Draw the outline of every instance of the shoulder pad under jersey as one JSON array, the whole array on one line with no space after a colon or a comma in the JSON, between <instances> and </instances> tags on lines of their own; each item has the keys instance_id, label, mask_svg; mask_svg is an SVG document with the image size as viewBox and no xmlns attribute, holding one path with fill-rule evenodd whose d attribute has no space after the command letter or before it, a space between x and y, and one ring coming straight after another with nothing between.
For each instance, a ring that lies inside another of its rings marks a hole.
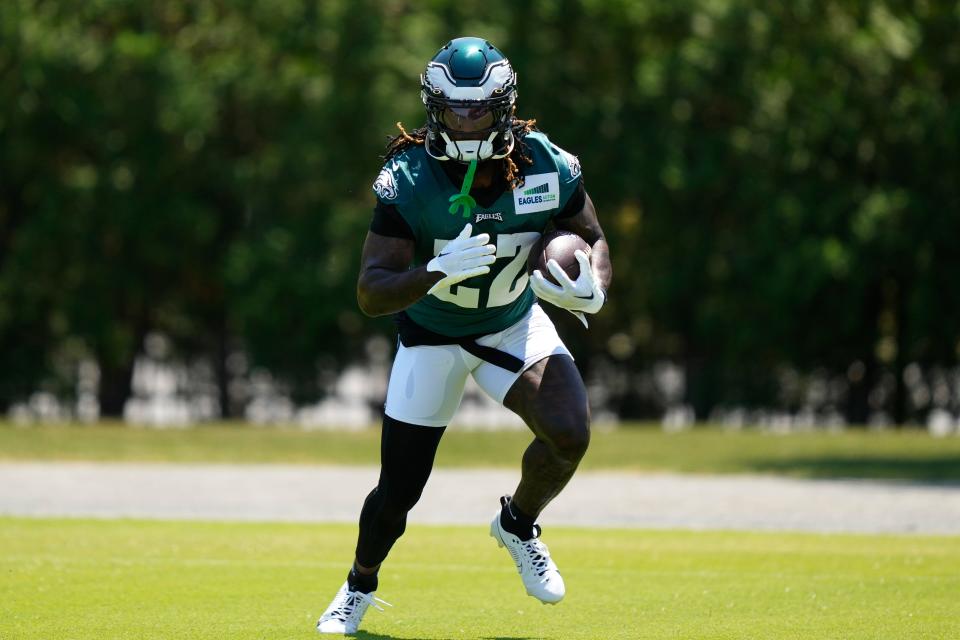
<instances>
[{"instance_id":1,"label":"shoulder pad under jersey","mask_svg":"<svg viewBox=\"0 0 960 640\"><path fill-rule=\"evenodd\" d=\"M542 132L532 132L523 139L529 144L540 146L555 164L561 184L567 184L574 183L581 178L581 170L579 159L574 155L554 144L550 141L547 135Z\"/></svg>"}]
</instances>

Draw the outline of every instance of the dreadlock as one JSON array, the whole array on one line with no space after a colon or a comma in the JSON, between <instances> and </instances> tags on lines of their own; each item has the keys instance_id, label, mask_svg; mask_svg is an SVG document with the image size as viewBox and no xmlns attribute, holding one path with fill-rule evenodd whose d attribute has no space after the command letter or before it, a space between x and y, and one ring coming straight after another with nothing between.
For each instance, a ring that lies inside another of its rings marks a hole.
<instances>
[{"instance_id":1,"label":"dreadlock","mask_svg":"<svg viewBox=\"0 0 960 640\"><path fill-rule=\"evenodd\" d=\"M511 130L516 142L512 151L505 159L504 168L504 179L512 190L524 185L524 177L518 168L518 164L529 166L533 164L533 160L530 156L530 151L524 139L527 134L538 130L535 119L526 120L512 117ZM411 147L425 144L427 133L426 125L408 132L401 123L397 122L397 127L401 133L391 138L387 145L384 160L388 160Z\"/></svg>"}]
</instances>

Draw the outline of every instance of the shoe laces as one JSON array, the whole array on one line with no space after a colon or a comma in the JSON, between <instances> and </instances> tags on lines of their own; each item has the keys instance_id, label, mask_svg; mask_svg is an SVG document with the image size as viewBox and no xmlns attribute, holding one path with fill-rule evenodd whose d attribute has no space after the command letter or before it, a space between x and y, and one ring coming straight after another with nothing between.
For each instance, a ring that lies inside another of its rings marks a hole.
<instances>
[{"instance_id":1,"label":"shoe laces","mask_svg":"<svg viewBox=\"0 0 960 640\"><path fill-rule=\"evenodd\" d=\"M531 564L538 576L543 576L547 571L551 569L550 554L546 544L539 539L541 534L541 529L539 525L534 524L534 535L531 539L521 542Z\"/></svg>"},{"instance_id":2,"label":"shoe laces","mask_svg":"<svg viewBox=\"0 0 960 640\"><path fill-rule=\"evenodd\" d=\"M380 611L385 611L378 603L388 606L394 606L389 603L375 596L371 593L366 593L359 591L352 591L348 590L345 594L341 601L334 610L330 612L329 617L345 622L354 618L360 617L369 605Z\"/></svg>"}]
</instances>

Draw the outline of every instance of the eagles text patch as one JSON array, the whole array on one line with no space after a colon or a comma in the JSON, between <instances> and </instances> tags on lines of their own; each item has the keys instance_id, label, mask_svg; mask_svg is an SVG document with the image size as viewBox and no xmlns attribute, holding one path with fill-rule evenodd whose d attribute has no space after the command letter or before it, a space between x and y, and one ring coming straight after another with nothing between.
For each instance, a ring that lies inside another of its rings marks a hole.
<instances>
[{"instance_id":1,"label":"eagles text patch","mask_svg":"<svg viewBox=\"0 0 960 640\"><path fill-rule=\"evenodd\" d=\"M552 210L559 207L559 181L557 172L548 173L526 176L524 185L512 191L515 211L518 215Z\"/></svg>"}]
</instances>

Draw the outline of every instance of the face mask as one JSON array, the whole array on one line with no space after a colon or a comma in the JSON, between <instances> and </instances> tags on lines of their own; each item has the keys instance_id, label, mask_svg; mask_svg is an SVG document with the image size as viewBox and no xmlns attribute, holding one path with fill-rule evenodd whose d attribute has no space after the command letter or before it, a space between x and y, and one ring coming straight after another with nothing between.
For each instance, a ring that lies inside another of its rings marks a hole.
<instances>
[{"instance_id":1,"label":"face mask","mask_svg":"<svg viewBox=\"0 0 960 640\"><path fill-rule=\"evenodd\" d=\"M499 154L495 155L493 141L499 133L494 131L485 140L453 140L444 132L439 133L445 143L445 153L448 158L456 161L467 162L474 160L499 159L508 156L514 147L513 135L509 133L509 145Z\"/></svg>"}]
</instances>

